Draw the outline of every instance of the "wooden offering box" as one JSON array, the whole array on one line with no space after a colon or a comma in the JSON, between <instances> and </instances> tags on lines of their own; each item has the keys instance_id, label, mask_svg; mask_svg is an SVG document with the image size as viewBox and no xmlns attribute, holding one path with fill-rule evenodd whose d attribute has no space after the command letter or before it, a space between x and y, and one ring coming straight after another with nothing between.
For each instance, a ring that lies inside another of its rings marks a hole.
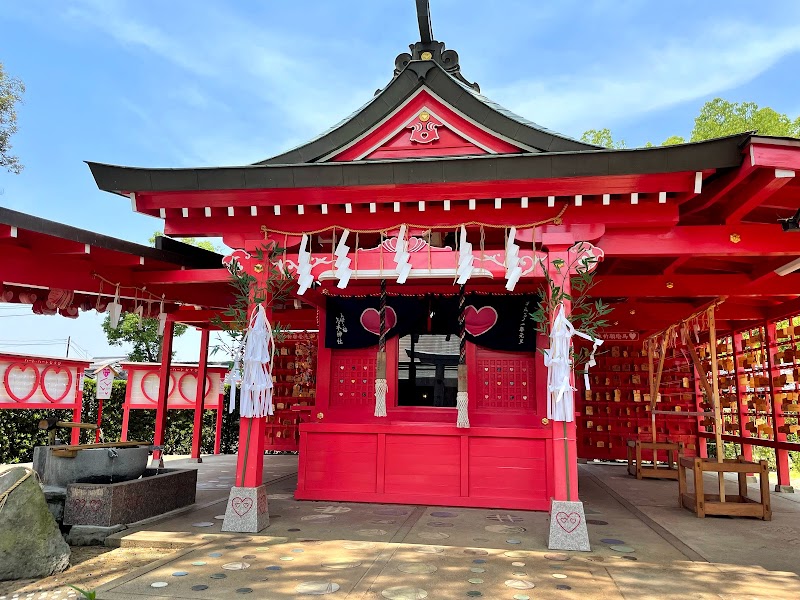
<instances>
[{"instance_id":1,"label":"wooden offering box","mask_svg":"<svg viewBox=\"0 0 800 600\"><path fill-rule=\"evenodd\" d=\"M678 479L678 471L676 467L679 456L683 454L684 446L682 442L675 443L663 442L654 443L637 440L627 440L627 449L628 473L640 480L644 478ZM642 451L652 451L653 458L651 466L643 466ZM658 451L665 451L667 459L667 466L658 467Z\"/></svg>"},{"instance_id":2,"label":"wooden offering box","mask_svg":"<svg viewBox=\"0 0 800 600\"><path fill-rule=\"evenodd\" d=\"M695 513L699 519L709 515L755 517L765 520L771 520L772 514L769 494L768 465L767 461L753 462L744 460L741 456L737 459L727 459L720 463L710 459L680 457L678 464L679 504ZM722 476L726 473L737 473L739 493L734 495L726 495L722 500L718 494L705 494L703 472L715 472ZM760 502L747 497L747 474L754 472L759 475L760 489ZM694 472L694 493L687 493L687 470Z\"/></svg>"}]
</instances>

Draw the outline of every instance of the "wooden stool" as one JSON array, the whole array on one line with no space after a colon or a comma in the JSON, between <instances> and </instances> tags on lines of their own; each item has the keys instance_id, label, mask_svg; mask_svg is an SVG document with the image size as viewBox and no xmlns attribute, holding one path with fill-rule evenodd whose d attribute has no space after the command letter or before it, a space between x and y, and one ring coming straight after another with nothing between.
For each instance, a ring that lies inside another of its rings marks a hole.
<instances>
[{"instance_id":1,"label":"wooden stool","mask_svg":"<svg viewBox=\"0 0 800 600\"><path fill-rule=\"evenodd\" d=\"M663 442L647 442L639 440L627 440L627 449L628 473L640 480L644 478L678 479L678 471L676 467L679 455L683 453L684 446L682 442L675 443ZM642 465L642 450L651 450L653 455L652 467L646 467ZM667 467L658 467L657 453L660 449L667 452Z\"/></svg>"},{"instance_id":2,"label":"wooden stool","mask_svg":"<svg viewBox=\"0 0 800 600\"><path fill-rule=\"evenodd\" d=\"M695 512L698 519L709 515L742 516L756 517L765 520L771 520L771 509L769 493L769 471L767 462L763 460L759 462L745 461L741 456L736 459L726 459L721 464L711 459L680 457L678 463L679 505ZM715 472L722 478L726 472L737 473L739 493L734 495L726 495L723 501L718 494L705 494L703 472ZM757 472L759 476L761 502L747 498L747 476L748 472ZM694 471L694 494L687 492L686 469Z\"/></svg>"}]
</instances>

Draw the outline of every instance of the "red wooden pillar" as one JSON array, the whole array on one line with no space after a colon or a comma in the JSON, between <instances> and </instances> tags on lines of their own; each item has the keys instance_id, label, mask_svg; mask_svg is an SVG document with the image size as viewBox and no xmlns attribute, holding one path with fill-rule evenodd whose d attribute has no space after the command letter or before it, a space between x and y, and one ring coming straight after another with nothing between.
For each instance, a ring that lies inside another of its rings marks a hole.
<instances>
[{"instance_id":1,"label":"red wooden pillar","mask_svg":"<svg viewBox=\"0 0 800 600\"><path fill-rule=\"evenodd\" d=\"M73 409L73 422L82 422L83 389L82 386L83 376L83 371L79 368L76 372L75 384L76 388L75 392L77 403L77 408ZM80 444L80 428L72 428L70 439L72 445L76 445ZM98 415L98 427L100 424L100 418ZM99 429L97 432L99 438Z\"/></svg>"},{"instance_id":2,"label":"red wooden pillar","mask_svg":"<svg viewBox=\"0 0 800 600\"><path fill-rule=\"evenodd\" d=\"M237 458L236 485L240 487L257 487L263 484L263 469L266 428L266 417L252 418L240 417L240 423L239 444ZM266 313L267 319L271 320L272 312L268 307L269 303L265 302ZM250 309L252 315L253 306Z\"/></svg>"},{"instance_id":3,"label":"red wooden pillar","mask_svg":"<svg viewBox=\"0 0 800 600\"><path fill-rule=\"evenodd\" d=\"M214 449L214 454L219 456L221 448L221 438L223 421L224 399L224 394L220 393L219 400L219 407L217 411L216 418L215 438Z\"/></svg>"},{"instance_id":4,"label":"red wooden pillar","mask_svg":"<svg viewBox=\"0 0 800 600\"><path fill-rule=\"evenodd\" d=\"M159 446L163 446L166 431L167 413L167 402L170 390L169 388L172 354L172 350L174 327L174 321L168 318L165 324L164 333L162 343L159 389L156 412L156 418L154 440L154 445ZM153 454L154 460L159 460L163 465L162 451L156 450Z\"/></svg>"},{"instance_id":5,"label":"red wooden pillar","mask_svg":"<svg viewBox=\"0 0 800 600\"><path fill-rule=\"evenodd\" d=\"M201 463L203 459L200 457L202 438L203 417L204 409L204 402L206 391L206 383L210 329L201 329L201 335L200 350L196 380L196 387L194 419L191 457Z\"/></svg>"},{"instance_id":6,"label":"red wooden pillar","mask_svg":"<svg viewBox=\"0 0 800 600\"><path fill-rule=\"evenodd\" d=\"M554 500L578 501L578 473L577 458L576 421L570 422L552 421L553 451ZM570 259L568 252L570 246L558 245L548 247L548 269L550 276L556 283L561 285L563 292L567 294L571 292L568 270ZM571 308L571 303L565 301L565 314L569 315ZM560 260L564 262L559 271L554 267L554 262Z\"/></svg>"},{"instance_id":7,"label":"red wooden pillar","mask_svg":"<svg viewBox=\"0 0 800 600\"><path fill-rule=\"evenodd\" d=\"M773 440L777 442L787 442L787 435L785 431L785 420L782 403L777 396L780 391L775 389L774 380L780 373L779 369L774 366L774 358L771 352L773 346L777 350L775 326L775 322L764 322L764 338L762 346L766 355L767 371L769 379L770 401L773 420ZM777 472L777 482L776 491L783 491L782 486L791 487L788 450L775 448Z\"/></svg>"},{"instance_id":8,"label":"red wooden pillar","mask_svg":"<svg viewBox=\"0 0 800 600\"><path fill-rule=\"evenodd\" d=\"M737 406L737 412L739 435L742 441L740 445L741 450L741 454L745 460L752 461L752 445L746 442L746 438L752 437L750 431L745 427L749 414L749 408L745 394L742 389L742 385L741 381L744 374L744 369L742 368L740 373L740 358L744 350L742 332L731 331L731 340L734 363L734 379L736 388ZM753 396L756 395L754 390Z\"/></svg>"}]
</instances>

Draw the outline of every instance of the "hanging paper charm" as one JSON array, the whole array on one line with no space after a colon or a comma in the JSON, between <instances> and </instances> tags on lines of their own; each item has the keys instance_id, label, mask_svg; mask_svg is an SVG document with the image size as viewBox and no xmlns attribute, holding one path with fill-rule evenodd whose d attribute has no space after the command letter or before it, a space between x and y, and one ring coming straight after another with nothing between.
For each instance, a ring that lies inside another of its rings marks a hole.
<instances>
[{"instance_id":1,"label":"hanging paper charm","mask_svg":"<svg viewBox=\"0 0 800 600\"><path fill-rule=\"evenodd\" d=\"M162 294L162 298L160 303L158 319L158 335L161 336L164 334L165 326L167 315L164 310L164 298Z\"/></svg>"},{"instance_id":2,"label":"hanging paper charm","mask_svg":"<svg viewBox=\"0 0 800 600\"><path fill-rule=\"evenodd\" d=\"M472 253L473 245L467 241L467 232L465 226L461 225L461 230L459 248L459 254L457 272L457 284L464 285L471 276L474 271L473 263L475 259Z\"/></svg>"},{"instance_id":3,"label":"hanging paper charm","mask_svg":"<svg viewBox=\"0 0 800 600\"><path fill-rule=\"evenodd\" d=\"M339 280L337 286L340 289L346 289L353 271L349 268L352 260L347 256L351 248L345 244L349 234L349 230L345 229L334 253L336 257L335 266L335 277Z\"/></svg>"},{"instance_id":4,"label":"hanging paper charm","mask_svg":"<svg viewBox=\"0 0 800 600\"><path fill-rule=\"evenodd\" d=\"M507 291L513 291L522 274L522 268L520 265L519 252L520 248L515 242L516 228L511 226L506 245L506 276L507 282L505 287Z\"/></svg>"},{"instance_id":5,"label":"hanging paper charm","mask_svg":"<svg viewBox=\"0 0 800 600\"><path fill-rule=\"evenodd\" d=\"M118 326L121 314L122 306L120 302L120 286L117 284L114 299L112 302L108 304L109 322L111 328L115 330Z\"/></svg>"},{"instance_id":6,"label":"hanging paper charm","mask_svg":"<svg viewBox=\"0 0 800 600\"><path fill-rule=\"evenodd\" d=\"M309 289L314 282L314 278L311 272L312 267L311 262L311 253L307 249L309 241L309 235L303 234L298 254L298 269L297 267L299 289L297 293L302 296L308 288Z\"/></svg>"},{"instance_id":7,"label":"hanging paper charm","mask_svg":"<svg viewBox=\"0 0 800 600\"><path fill-rule=\"evenodd\" d=\"M241 417L258 418L273 414L273 383L270 370L275 349L275 345L270 324L266 317L266 313L263 305L259 304L253 311L244 343L244 350L240 413Z\"/></svg>"},{"instance_id":8,"label":"hanging paper charm","mask_svg":"<svg viewBox=\"0 0 800 600\"><path fill-rule=\"evenodd\" d=\"M584 333L576 331L566 316L564 305L560 304L556 316L552 324L550 336L550 348L544 351L544 357L545 365L548 369L548 418L552 420L570 422L574 421L574 390L571 379L573 365L571 353L572 336L576 335L593 343L593 347L584 372L584 382L587 390L590 389L588 373L588 368L595 365L594 357L596 350L603 342Z\"/></svg>"},{"instance_id":9,"label":"hanging paper charm","mask_svg":"<svg viewBox=\"0 0 800 600\"><path fill-rule=\"evenodd\" d=\"M394 262L396 263L396 270L398 274L397 283L404 284L411 270L410 255L408 251L408 243L405 238L406 232L406 226L404 223L400 228L397 239Z\"/></svg>"}]
</instances>

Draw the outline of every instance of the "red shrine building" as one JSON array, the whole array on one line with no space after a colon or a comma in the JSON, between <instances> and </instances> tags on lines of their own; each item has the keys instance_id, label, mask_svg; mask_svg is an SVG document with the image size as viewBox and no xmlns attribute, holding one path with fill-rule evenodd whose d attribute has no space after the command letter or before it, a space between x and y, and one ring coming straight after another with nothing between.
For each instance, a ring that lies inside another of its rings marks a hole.
<instances>
[{"instance_id":1,"label":"red shrine building","mask_svg":"<svg viewBox=\"0 0 800 600\"><path fill-rule=\"evenodd\" d=\"M746 133L697 143L621 150L596 147L546 129L492 102L461 71L458 54L433 38L425 4L418 2L421 39L396 58L392 78L362 108L310 142L259 162L238 167L152 168L88 164L99 188L131 199L134 211L162 219L169 236L219 236L233 249L238 267L263 281L272 262L297 282L284 309L267 316L293 326L291 306L315 313L319 333L316 351L316 385L298 432L299 476L296 498L546 510L551 499L578 500L577 457L611 457L619 436L643 434L634 416L615 416L630 429L612 429L608 408L586 413L578 401L574 418L549 418L548 368L540 351L551 344L528 315L539 303L545 272L569 285L564 269L588 258L597 275L591 295L614 307L605 348L616 345L618 358L641 349L635 341L688 315L713 298L728 297L717 311L717 327L730 332L752 329L800 311L800 275L793 271L800 249L796 212L800 209L800 141ZM260 487L265 446L272 435L266 418L243 419L237 486ZM185 293L227 280L226 269L171 270L169 278ZM687 419L695 451L704 453L702 420ZM376 416L376 379L385 379L386 416ZM777 431L765 441L780 451L797 439Z\"/></svg>"}]
</instances>

